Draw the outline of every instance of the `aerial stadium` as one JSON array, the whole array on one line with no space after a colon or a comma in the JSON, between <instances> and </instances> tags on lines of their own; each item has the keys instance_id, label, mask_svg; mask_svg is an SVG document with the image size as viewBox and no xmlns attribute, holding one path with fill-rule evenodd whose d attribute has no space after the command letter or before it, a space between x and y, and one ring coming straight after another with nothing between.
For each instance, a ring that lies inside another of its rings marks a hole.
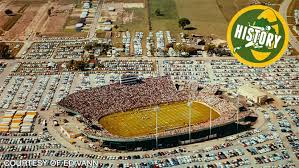
<instances>
[{"instance_id":1,"label":"aerial stadium","mask_svg":"<svg viewBox=\"0 0 299 168\"><path fill-rule=\"evenodd\" d=\"M215 86L204 87L193 84L183 88L177 87L168 76L154 78L140 79L132 77L121 80L121 82L86 90L84 90L71 94L63 99L58 103L59 107L70 113L77 115L86 124L86 128L81 132L93 141L100 141L104 147L128 150L161 148L168 147L222 137L248 129L256 119L252 111L246 110L240 111L238 107L232 102L218 94L219 88Z\"/></svg>"}]
</instances>

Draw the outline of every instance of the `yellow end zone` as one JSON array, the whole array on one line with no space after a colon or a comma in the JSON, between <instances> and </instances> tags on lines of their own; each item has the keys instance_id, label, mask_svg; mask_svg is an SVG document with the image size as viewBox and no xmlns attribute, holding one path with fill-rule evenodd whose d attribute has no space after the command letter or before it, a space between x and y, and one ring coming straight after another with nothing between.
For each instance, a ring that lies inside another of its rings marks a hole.
<instances>
[{"instance_id":1,"label":"yellow end zone","mask_svg":"<svg viewBox=\"0 0 299 168\"><path fill-rule=\"evenodd\" d=\"M142 136L156 133L156 114L155 109L156 108L152 107L148 108L123 112L115 113L101 118L99 122L106 129L112 134L122 137L129 137ZM176 102L178 103L164 104L159 106L160 110L158 113L158 132L162 132L168 130L176 129L177 128L188 127L189 119L189 108L186 102ZM192 125L194 125L205 122L209 121L210 113L210 108L206 105L202 103L198 102L193 102L191 108L192 121ZM212 120L221 117L219 113L212 109L211 108Z\"/></svg>"}]
</instances>

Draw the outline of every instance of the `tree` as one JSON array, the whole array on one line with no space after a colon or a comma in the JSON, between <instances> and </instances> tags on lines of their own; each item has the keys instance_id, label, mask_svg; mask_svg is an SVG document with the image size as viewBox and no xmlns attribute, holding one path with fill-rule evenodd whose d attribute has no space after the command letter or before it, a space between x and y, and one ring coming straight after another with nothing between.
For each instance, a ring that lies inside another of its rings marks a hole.
<instances>
[{"instance_id":1,"label":"tree","mask_svg":"<svg viewBox=\"0 0 299 168\"><path fill-rule=\"evenodd\" d=\"M213 51L216 47L216 46L212 44L208 44L205 46L205 50L208 51Z\"/></svg>"},{"instance_id":2,"label":"tree","mask_svg":"<svg viewBox=\"0 0 299 168\"><path fill-rule=\"evenodd\" d=\"M2 42L1 44L0 42L0 58L5 59L9 59L11 55L9 51L9 46Z\"/></svg>"},{"instance_id":3,"label":"tree","mask_svg":"<svg viewBox=\"0 0 299 168\"><path fill-rule=\"evenodd\" d=\"M161 10L159 8L155 10L155 15L157 16L161 16Z\"/></svg>"},{"instance_id":4,"label":"tree","mask_svg":"<svg viewBox=\"0 0 299 168\"><path fill-rule=\"evenodd\" d=\"M84 71L87 64L83 61L77 61L75 66L75 70L79 70Z\"/></svg>"},{"instance_id":5,"label":"tree","mask_svg":"<svg viewBox=\"0 0 299 168\"><path fill-rule=\"evenodd\" d=\"M166 45L166 48L169 49L171 47L173 47L173 43L170 43Z\"/></svg>"},{"instance_id":6,"label":"tree","mask_svg":"<svg viewBox=\"0 0 299 168\"><path fill-rule=\"evenodd\" d=\"M185 52L187 52L191 55L194 54L194 56L197 52L197 49L193 47L187 47Z\"/></svg>"},{"instance_id":7,"label":"tree","mask_svg":"<svg viewBox=\"0 0 299 168\"><path fill-rule=\"evenodd\" d=\"M12 15L13 13L13 11L9 9L6 9L5 12L6 15Z\"/></svg>"},{"instance_id":8,"label":"tree","mask_svg":"<svg viewBox=\"0 0 299 168\"><path fill-rule=\"evenodd\" d=\"M52 16L51 15L52 10L50 9L48 9L48 16Z\"/></svg>"},{"instance_id":9,"label":"tree","mask_svg":"<svg viewBox=\"0 0 299 168\"><path fill-rule=\"evenodd\" d=\"M84 49L88 51L92 49L93 45L92 47L92 44L86 44L84 47Z\"/></svg>"},{"instance_id":10,"label":"tree","mask_svg":"<svg viewBox=\"0 0 299 168\"><path fill-rule=\"evenodd\" d=\"M188 25L191 24L190 20L186 18L180 18L178 22L179 23L179 27L181 27L184 31L185 27L186 26Z\"/></svg>"}]
</instances>

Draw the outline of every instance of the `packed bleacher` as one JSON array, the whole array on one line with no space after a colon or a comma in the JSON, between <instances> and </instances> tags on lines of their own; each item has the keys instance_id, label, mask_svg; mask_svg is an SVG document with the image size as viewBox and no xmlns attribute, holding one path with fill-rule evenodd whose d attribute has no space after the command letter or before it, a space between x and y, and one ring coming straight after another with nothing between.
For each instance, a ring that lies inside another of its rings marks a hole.
<instances>
[{"instance_id":1,"label":"packed bleacher","mask_svg":"<svg viewBox=\"0 0 299 168\"><path fill-rule=\"evenodd\" d=\"M93 89L80 91L70 95L61 100L58 104L66 108L80 113L83 117L91 119L97 121L103 116L117 112L122 112L138 108L153 106L160 104L181 101L188 99L188 93L185 91L177 91L174 85L169 77L158 77L156 78L149 78L144 80L140 83L133 85L128 85L117 83L96 88Z\"/></svg>"}]
</instances>

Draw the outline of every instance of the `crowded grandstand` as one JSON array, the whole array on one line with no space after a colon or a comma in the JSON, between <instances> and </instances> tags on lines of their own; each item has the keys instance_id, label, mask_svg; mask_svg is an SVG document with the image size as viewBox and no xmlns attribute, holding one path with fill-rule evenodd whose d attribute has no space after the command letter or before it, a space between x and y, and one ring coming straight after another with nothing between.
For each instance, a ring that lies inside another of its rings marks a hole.
<instances>
[{"instance_id":1,"label":"crowded grandstand","mask_svg":"<svg viewBox=\"0 0 299 168\"><path fill-rule=\"evenodd\" d=\"M219 89L219 86L211 86L203 87L199 85L193 84L178 90L169 76L165 76L163 77L149 78L141 80L139 82L131 84L118 82L113 84L90 89L77 92L70 95L61 100L58 105L70 112L73 112L80 115L83 120L89 125L95 124L101 128L100 130L95 130L90 127L86 127L84 131L88 134L95 136L112 137L125 139L131 137L120 137L117 135L112 134L99 124L99 120L104 117L116 113L132 110L140 109L178 102L198 101L206 105L221 115L219 117L209 121L192 124L191 131L194 132L204 128L208 128L210 124L214 127L215 126L223 125L227 123L236 121L238 109L233 103L216 94ZM182 127L168 130L167 131L159 132L159 137L168 136L187 133L190 128L183 126ZM132 138L153 138L158 135L152 134L137 136ZM243 118L249 115L250 111L245 111L239 114L239 118Z\"/></svg>"}]
</instances>

